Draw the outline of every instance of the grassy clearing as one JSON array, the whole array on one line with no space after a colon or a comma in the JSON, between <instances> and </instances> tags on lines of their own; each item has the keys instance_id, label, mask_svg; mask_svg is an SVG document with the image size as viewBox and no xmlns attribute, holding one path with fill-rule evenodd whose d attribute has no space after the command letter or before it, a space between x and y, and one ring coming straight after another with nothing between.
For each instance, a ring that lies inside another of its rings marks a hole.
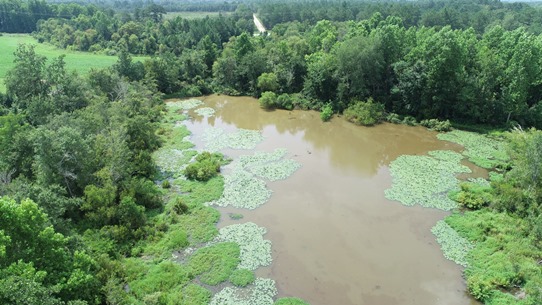
<instances>
[{"instance_id":1,"label":"grassy clearing","mask_svg":"<svg viewBox=\"0 0 542 305\"><path fill-rule=\"evenodd\" d=\"M75 70L82 74L86 74L93 68L100 68L109 67L117 61L117 57L100 54L96 54L85 52L78 52L61 49L50 45L38 43L36 39L27 34L3 34L0 38L0 92L5 92L5 86L4 81L7 71L14 67L14 53L19 44L31 44L35 45L35 50L37 54L52 58L57 57L61 55L65 55L66 67L70 70ZM142 61L147 57L135 57L134 55L133 60Z\"/></svg>"}]
</instances>

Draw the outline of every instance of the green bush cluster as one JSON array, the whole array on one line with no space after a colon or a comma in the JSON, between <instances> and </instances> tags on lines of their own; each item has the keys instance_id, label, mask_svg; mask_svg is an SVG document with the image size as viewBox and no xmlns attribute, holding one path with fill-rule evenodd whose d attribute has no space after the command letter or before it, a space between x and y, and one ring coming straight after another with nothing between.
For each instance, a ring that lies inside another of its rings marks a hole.
<instances>
[{"instance_id":1,"label":"green bush cluster","mask_svg":"<svg viewBox=\"0 0 542 305\"><path fill-rule=\"evenodd\" d=\"M427 119L421 121L420 124L421 125L435 131L442 132L450 131L452 129L452 125L449 120L441 121L437 119Z\"/></svg>"},{"instance_id":2,"label":"green bush cluster","mask_svg":"<svg viewBox=\"0 0 542 305\"><path fill-rule=\"evenodd\" d=\"M371 126L377 124L382 119L384 112L384 105L380 103L374 102L371 98L366 102L358 101L352 104L344 111L344 115L347 120L356 124L360 125Z\"/></svg>"},{"instance_id":3,"label":"green bush cluster","mask_svg":"<svg viewBox=\"0 0 542 305\"><path fill-rule=\"evenodd\" d=\"M323 122L326 122L330 120L333 115L333 110L331 105L330 104L326 104L328 105L323 106L320 113L320 117Z\"/></svg>"},{"instance_id":4,"label":"green bush cluster","mask_svg":"<svg viewBox=\"0 0 542 305\"><path fill-rule=\"evenodd\" d=\"M294 109L298 95L294 94L288 94L286 93L278 95L275 92L267 91L262 93L261 97L259 98L259 102L261 107L268 110L277 108L282 109L290 110Z\"/></svg>"},{"instance_id":5,"label":"green bush cluster","mask_svg":"<svg viewBox=\"0 0 542 305\"><path fill-rule=\"evenodd\" d=\"M223 162L223 155L218 153L203 152L196 156L196 161L188 165L185 170L184 173L188 179L196 180L201 181L206 181L217 175L220 170L221 162Z\"/></svg>"},{"instance_id":6,"label":"green bush cluster","mask_svg":"<svg viewBox=\"0 0 542 305\"><path fill-rule=\"evenodd\" d=\"M456 192L451 195L451 199L457 202L462 207L467 208L473 210L477 210L487 205L492 202L493 198L490 186L482 185L476 183L468 182L464 182L460 184L460 191Z\"/></svg>"}]
</instances>

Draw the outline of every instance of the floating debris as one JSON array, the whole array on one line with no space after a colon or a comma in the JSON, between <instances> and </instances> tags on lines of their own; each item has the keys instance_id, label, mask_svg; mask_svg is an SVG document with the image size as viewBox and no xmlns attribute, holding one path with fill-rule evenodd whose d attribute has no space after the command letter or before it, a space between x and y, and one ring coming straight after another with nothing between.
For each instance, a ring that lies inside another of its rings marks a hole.
<instances>
[{"instance_id":1,"label":"floating debris","mask_svg":"<svg viewBox=\"0 0 542 305\"><path fill-rule=\"evenodd\" d=\"M474 246L471 242L466 239L462 237L451 227L443 220L441 220L430 230L436 237L437 242L440 244L442 250L445 257L466 268L468 265L466 257L470 250L474 248Z\"/></svg>"}]
</instances>

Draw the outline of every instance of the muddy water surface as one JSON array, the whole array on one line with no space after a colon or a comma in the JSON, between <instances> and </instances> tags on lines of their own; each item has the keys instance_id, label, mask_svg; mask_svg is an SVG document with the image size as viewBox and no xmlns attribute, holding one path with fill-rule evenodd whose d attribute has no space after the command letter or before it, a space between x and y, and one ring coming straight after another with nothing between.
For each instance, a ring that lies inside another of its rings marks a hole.
<instances>
[{"instance_id":1,"label":"muddy water surface","mask_svg":"<svg viewBox=\"0 0 542 305\"><path fill-rule=\"evenodd\" d=\"M466 295L460 267L444 258L430 230L435 223L446 216L447 212L417 207L406 207L397 202L386 200L383 191L391 186L389 163L402 154L424 154L431 150L442 149L460 150L459 145L437 140L435 134L420 127L384 124L369 128L356 126L336 117L329 122L322 123L317 112L305 111L262 111L255 99L244 97L210 96L199 98L217 111L215 117L205 118L196 116L187 124L198 147L204 147L199 137L205 128L212 126L226 129L241 128L261 130L265 139L255 150L270 151L281 147L288 148L289 156L304 165L287 180L267 183L274 194L264 206L252 211L229 208L220 209L224 216L230 212L244 214L242 221L251 221L268 229L266 237L273 242L273 263L271 267L257 271L258 275L275 279L281 296L298 296L314 305L467 305L478 304ZM226 151L226 155L234 157L252 151ZM223 216L219 227L237 222Z\"/></svg>"}]
</instances>

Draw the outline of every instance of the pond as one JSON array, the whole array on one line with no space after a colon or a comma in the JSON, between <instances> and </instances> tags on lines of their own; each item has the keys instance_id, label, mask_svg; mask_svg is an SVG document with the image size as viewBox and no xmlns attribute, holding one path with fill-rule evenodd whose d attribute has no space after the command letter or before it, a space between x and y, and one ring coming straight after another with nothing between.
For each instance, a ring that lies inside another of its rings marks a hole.
<instances>
[{"instance_id":1,"label":"pond","mask_svg":"<svg viewBox=\"0 0 542 305\"><path fill-rule=\"evenodd\" d=\"M287 148L287 157L301 163L302 167L286 180L267 182L267 187L274 192L266 204L254 210L218 208L223 215L219 227L250 221L268 229L265 238L272 241L273 265L257 270L257 275L276 280L280 296L294 296L302 298L314 305L336 304L347 305L410 305L462 305L479 304L468 296L459 265L445 259L430 230L438 221L446 216L449 212L419 207L407 207L384 198L384 190L391 187L389 163L401 155L422 155L432 150L444 149L461 151L461 146L452 143L438 140L435 133L424 128L384 123L373 127L362 127L346 122L342 117L334 117L330 122L322 123L318 112L308 111L262 110L256 99L248 97L232 97L215 95L197 98L216 111L213 117L203 117L191 112L192 117L186 124L193 134L192 139L198 149L206 148L201 138L206 128L215 127L231 130L238 128L260 130L264 139L254 150L270 152L277 148ZM225 149L224 154L234 158L255 152ZM473 171L473 176L485 176L485 171L466 163ZM230 220L227 213L237 213L245 216L240 220Z\"/></svg>"}]
</instances>

